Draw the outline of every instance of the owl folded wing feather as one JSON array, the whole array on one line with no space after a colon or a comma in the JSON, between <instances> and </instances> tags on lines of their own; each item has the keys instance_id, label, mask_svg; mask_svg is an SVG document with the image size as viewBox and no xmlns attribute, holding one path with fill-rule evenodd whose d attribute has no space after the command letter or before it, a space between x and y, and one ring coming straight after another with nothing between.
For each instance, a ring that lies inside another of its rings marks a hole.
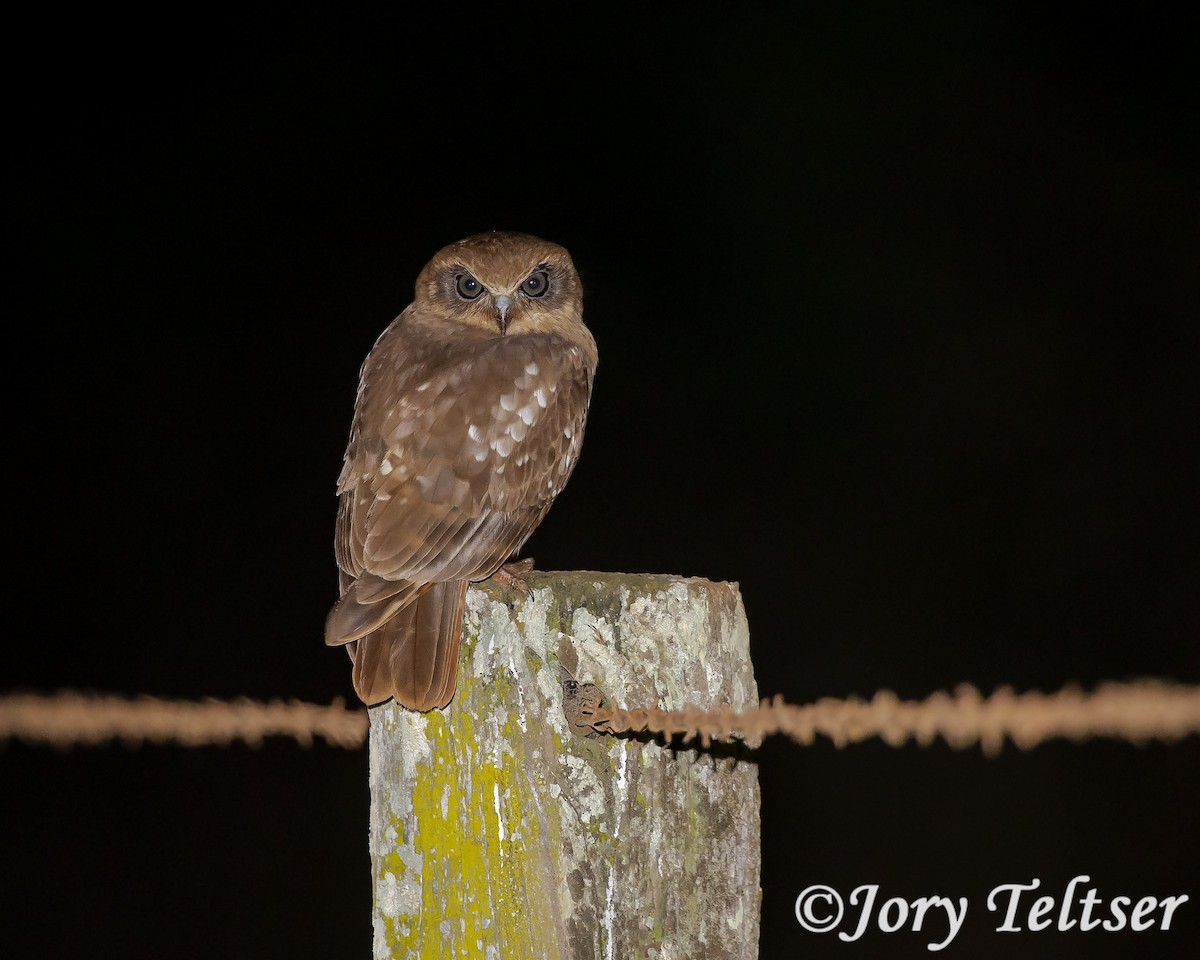
<instances>
[{"instance_id":1,"label":"owl folded wing feather","mask_svg":"<svg viewBox=\"0 0 1200 960\"><path fill-rule=\"evenodd\" d=\"M369 633L419 596L430 583L482 579L490 575L528 538L566 482L577 458L590 392L590 371L579 349L555 336L492 339L473 343L449 359L431 354L423 363L397 362L387 337L404 319L403 314L380 340L364 368L355 421L343 471L336 541L339 567L354 578L327 621L326 643L343 643ZM388 391L374 389L373 365L381 365L391 386ZM366 421L383 427L374 436L364 436L358 427Z\"/></svg>"}]
</instances>

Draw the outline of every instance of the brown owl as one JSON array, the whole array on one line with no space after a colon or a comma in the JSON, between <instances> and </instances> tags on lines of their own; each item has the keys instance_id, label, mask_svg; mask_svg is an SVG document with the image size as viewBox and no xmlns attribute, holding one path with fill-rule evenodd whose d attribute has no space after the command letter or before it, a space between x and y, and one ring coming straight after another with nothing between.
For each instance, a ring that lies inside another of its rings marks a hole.
<instances>
[{"instance_id":1,"label":"brown owl","mask_svg":"<svg viewBox=\"0 0 1200 960\"><path fill-rule=\"evenodd\" d=\"M380 336L362 366L351 432L338 485L339 505L334 542L342 592L326 621L326 644L347 646L353 663L353 683L360 698L369 705L393 697L406 707L423 711L446 706L454 692L467 584L492 576L527 540L565 485L579 455L597 360L595 340L583 323L581 283L567 251L558 245L518 233L492 232L468 238L441 249L418 275L414 300Z\"/></svg>"}]
</instances>

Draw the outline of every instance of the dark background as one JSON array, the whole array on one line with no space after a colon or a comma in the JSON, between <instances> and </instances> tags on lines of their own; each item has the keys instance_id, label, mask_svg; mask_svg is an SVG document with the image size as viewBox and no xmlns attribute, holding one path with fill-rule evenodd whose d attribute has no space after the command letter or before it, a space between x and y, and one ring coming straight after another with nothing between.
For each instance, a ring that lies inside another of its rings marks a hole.
<instances>
[{"instance_id":1,"label":"dark background","mask_svg":"<svg viewBox=\"0 0 1200 960\"><path fill-rule=\"evenodd\" d=\"M1029 690L1150 676L1200 683L1197 473L1200 111L1195 30L1150 6L799 5L788 13L683 8L590 15L553 7L367 16L172 7L169 17L65 14L10 25L6 46L5 199L9 246L10 615L0 691L75 689L181 697L352 697L347 658L322 646L322 622L337 589L331 548L335 487L361 360L382 328L410 301L416 272L440 245L488 228L521 229L565 244L578 263L601 359L583 457L570 486L528 546L540 568L672 573L740 582L761 692L797 702L890 689L913 699L964 682ZM968 896L968 923L946 956L1185 957L1200 945L1200 741L1172 745L1057 742L987 760L977 750L768 742L758 754L763 792L762 957L926 956L927 935L876 933L852 946L802 932L791 910L804 886L881 883L881 897ZM0 930L8 956L367 957L371 946L366 753L273 742L260 749L105 748L60 752L11 743L0 752ZM983 903L992 886L1038 877L1052 893L1088 873L1103 897L1190 894L1169 933L997 934Z\"/></svg>"}]
</instances>

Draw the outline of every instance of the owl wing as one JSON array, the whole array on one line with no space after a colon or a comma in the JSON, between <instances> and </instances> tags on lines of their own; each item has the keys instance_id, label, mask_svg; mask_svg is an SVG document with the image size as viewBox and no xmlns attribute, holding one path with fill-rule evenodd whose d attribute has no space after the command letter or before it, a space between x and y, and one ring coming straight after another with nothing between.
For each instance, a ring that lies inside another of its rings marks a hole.
<instances>
[{"instance_id":1,"label":"owl wing","mask_svg":"<svg viewBox=\"0 0 1200 960\"><path fill-rule=\"evenodd\" d=\"M430 342L409 331L405 311L381 337L364 364L352 432L339 485L340 503L336 540L338 566L357 581L349 589L361 603L412 592L416 584L487 577L528 538L566 482L578 456L590 395L592 371L580 349L559 336L546 334Z\"/></svg>"}]
</instances>

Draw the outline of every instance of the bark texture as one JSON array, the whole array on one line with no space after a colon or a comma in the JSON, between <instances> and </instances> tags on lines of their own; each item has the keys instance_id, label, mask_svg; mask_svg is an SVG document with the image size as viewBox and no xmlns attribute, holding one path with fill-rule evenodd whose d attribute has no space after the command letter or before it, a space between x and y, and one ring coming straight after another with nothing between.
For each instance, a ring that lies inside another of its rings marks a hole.
<instances>
[{"instance_id":1,"label":"bark texture","mask_svg":"<svg viewBox=\"0 0 1200 960\"><path fill-rule=\"evenodd\" d=\"M534 960L756 958L760 893L759 789L756 765L744 754L721 744L711 749L573 733L564 712L564 682L595 683L615 705L676 709L686 705L750 707L758 703L744 609L736 584L674 577L575 572L530 574L531 598L488 581L469 591L457 693L447 709L418 714L390 703L371 709L371 848L374 877L374 954L376 958L459 957Z\"/></svg>"}]
</instances>

